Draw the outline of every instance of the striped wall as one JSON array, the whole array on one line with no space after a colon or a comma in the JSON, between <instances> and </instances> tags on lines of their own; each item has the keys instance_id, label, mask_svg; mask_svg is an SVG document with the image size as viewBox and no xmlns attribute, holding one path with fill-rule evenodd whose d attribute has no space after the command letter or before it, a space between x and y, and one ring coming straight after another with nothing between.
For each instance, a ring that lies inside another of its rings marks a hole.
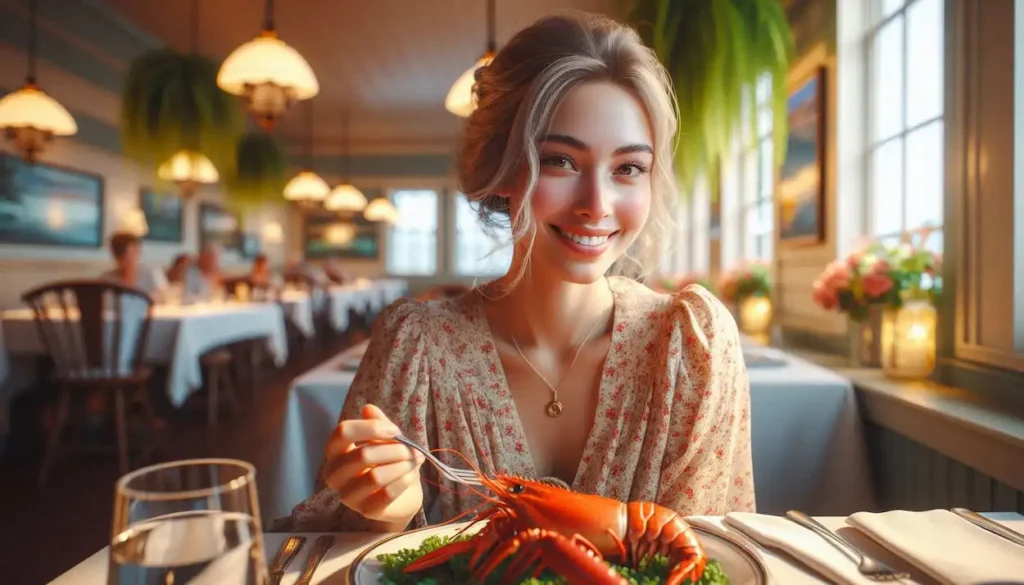
<instances>
[{"instance_id":1,"label":"striped wall","mask_svg":"<svg viewBox=\"0 0 1024 585\"><path fill-rule=\"evenodd\" d=\"M911 510L946 509L953 507L963 507L979 512L998 511L1002 512L1013 511L1024 514L1024 491L1016 489L943 454L931 449L892 430L870 422L866 422L868 445L876 492L881 509L888 510L898 509Z\"/></svg>"}]
</instances>

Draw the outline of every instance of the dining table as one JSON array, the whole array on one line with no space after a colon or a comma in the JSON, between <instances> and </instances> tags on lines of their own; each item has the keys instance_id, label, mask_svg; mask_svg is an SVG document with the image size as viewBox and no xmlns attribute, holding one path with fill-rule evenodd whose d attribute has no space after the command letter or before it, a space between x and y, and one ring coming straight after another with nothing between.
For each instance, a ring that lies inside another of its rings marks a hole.
<instances>
[{"instance_id":1,"label":"dining table","mask_svg":"<svg viewBox=\"0 0 1024 585\"><path fill-rule=\"evenodd\" d=\"M835 579L830 579L782 550L760 545L749 539L742 538L728 528L723 528L722 516L696 516L687 518L690 523L723 537L744 547L762 564L772 585L811 585L835 583ZM310 585L352 585L348 578L349 568L364 550L392 535L383 533L345 532L332 534L335 538L334 544L314 574ZM907 572L911 578L898 581L906 585L945 585L920 567L899 556L850 526L845 516L815 517L828 529L836 531L863 552L890 565L893 569ZM104 547L51 582L51 585L107 585L108 549ZM313 543L322 533L263 533L264 557L268 564L280 546L289 536L300 535L307 537L307 542L289 565L281 581L280 585L294 585L301 573ZM1024 516L1013 512L991 512L981 514L1002 525L1017 531L1024 531ZM1024 573L1015 584L1024 583ZM970 562L984 562L984 559L971 559ZM1008 581L999 585L1010 585L1015 582ZM1019 548L1024 556L1024 547Z\"/></svg>"}]
</instances>

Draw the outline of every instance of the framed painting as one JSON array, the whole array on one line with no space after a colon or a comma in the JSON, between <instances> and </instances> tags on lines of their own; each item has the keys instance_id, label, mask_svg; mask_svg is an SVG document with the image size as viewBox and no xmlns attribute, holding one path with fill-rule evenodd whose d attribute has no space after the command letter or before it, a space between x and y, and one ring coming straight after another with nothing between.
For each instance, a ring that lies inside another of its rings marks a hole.
<instances>
[{"instance_id":1,"label":"framed painting","mask_svg":"<svg viewBox=\"0 0 1024 585\"><path fill-rule=\"evenodd\" d=\"M184 200L176 194L156 191L144 186L139 192L139 206L145 217L148 227L148 232L143 239L148 241L178 243L183 242L184 230Z\"/></svg>"},{"instance_id":2,"label":"framed painting","mask_svg":"<svg viewBox=\"0 0 1024 585\"><path fill-rule=\"evenodd\" d=\"M232 250L241 251L241 236L238 219L235 215L228 212L222 207L214 204L204 202L199 205L199 245L201 250L209 244L217 245L224 251Z\"/></svg>"},{"instance_id":3,"label":"framed painting","mask_svg":"<svg viewBox=\"0 0 1024 585\"><path fill-rule=\"evenodd\" d=\"M100 175L44 163L28 164L15 155L0 153L0 244L42 245L87 248L97 248L103 246L104 179Z\"/></svg>"},{"instance_id":4,"label":"framed painting","mask_svg":"<svg viewBox=\"0 0 1024 585\"><path fill-rule=\"evenodd\" d=\"M243 233L241 236L241 240L240 251L243 258L248 259L254 259L261 251L261 245L260 238L258 235L250 233Z\"/></svg>"},{"instance_id":5,"label":"framed painting","mask_svg":"<svg viewBox=\"0 0 1024 585\"><path fill-rule=\"evenodd\" d=\"M779 240L781 245L800 245L821 243L824 239L825 173L826 81L825 68L820 66L815 68L812 74L795 85L788 99L788 114L789 134L787 144L786 158L782 166L776 196L778 204Z\"/></svg>"},{"instance_id":6,"label":"framed painting","mask_svg":"<svg viewBox=\"0 0 1024 585\"><path fill-rule=\"evenodd\" d=\"M333 214L311 214L306 216L304 228L304 251L306 259L344 258L370 260L380 259L380 232L378 224L365 220L360 213L351 219L341 218Z\"/></svg>"}]
</instances>

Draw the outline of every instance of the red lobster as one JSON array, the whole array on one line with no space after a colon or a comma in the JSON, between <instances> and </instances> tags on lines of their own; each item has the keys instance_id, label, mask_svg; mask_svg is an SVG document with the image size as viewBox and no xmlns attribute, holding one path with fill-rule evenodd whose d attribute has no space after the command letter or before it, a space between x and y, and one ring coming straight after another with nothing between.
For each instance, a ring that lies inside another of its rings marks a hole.
<instances>
[{"instance_id":1,"label":"red lobster","mask_svg":"<svg viewBox=\"0 0 1024 585\"><path fill-rule=\"evenodd\" d=\"M417 559L405 568L406 573L418 572L443 563L462 553L472 553L470 564L474 581L480 582L508 557L515 555L506 572L503 583L515 583L528 575L535 577L548 568L563 576L570 585L625 585L629 582L606 563L605 559L621 565L634 566L645 557L660 553L668 557L672 565L666 585L680 585L687 579L696 584L703 574L707 561L703 548L691 526L673 511L650 502L622 502L608 498L574 492L551 484L505 475L489 478L481 475L480 480L495 496L484 496L493 506L477 513L470 525L486 519L489 523L470 539L450 543Z\"/></svg>"}]
</instances>

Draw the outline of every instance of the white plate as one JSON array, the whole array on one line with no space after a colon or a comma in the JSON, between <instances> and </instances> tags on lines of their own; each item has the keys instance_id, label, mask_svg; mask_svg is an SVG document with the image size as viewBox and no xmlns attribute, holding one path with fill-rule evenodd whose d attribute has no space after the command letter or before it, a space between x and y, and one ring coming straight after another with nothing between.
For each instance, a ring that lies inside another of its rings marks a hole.
<instances>
[{"instance_id":1,"label":"white plate","mask_svg":"<svg viewBox=\"0 0 1024 585\"><path fill-rule=\"evenodd\" d=\"M449 525L423 528L385 538L364 550L355 560L349 568L348 577L350 585L379 585L382 573L381 566L376 555L394 553L403 549L418 548L423 540L430 536L452 536L467 523L458 523ZM754 553L740 545L693 526L697 532L709 558L718 561L729 578L731 585L768 585L767 571ZM479 527L474 527L470 532L476 531Z\"/></svg>"}]
</instances>

